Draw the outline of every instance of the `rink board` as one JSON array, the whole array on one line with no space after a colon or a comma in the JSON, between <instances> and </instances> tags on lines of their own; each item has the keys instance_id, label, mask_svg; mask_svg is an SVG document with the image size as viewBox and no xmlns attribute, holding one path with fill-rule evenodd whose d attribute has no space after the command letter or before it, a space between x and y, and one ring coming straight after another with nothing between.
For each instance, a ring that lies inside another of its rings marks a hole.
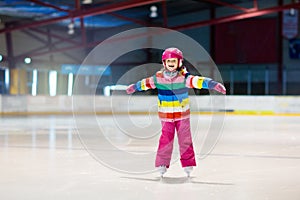
<instances>
[{"instance_id":1,"label":"rink board","mask_svg":"<svg viewBox=\"0 0 300 200\"><path fill-rule=\"evenodd\" d=\"M47 96L30 96L23 95L21 96L0 96L0 113L3 115L9 115L22 114L26 115L51 114L126 114L155 114L157 111L157 96L112 96L108 97L102 96L89 96L85 95L81 96L57 96L53 97ZM289 115L300 115L300 96L219 96L207 95L205 96L191 96L190 99L191 112L194 114L207 114L213 112L226 112L232 114L253 114L276 115L280 115L284 114ZM214 104L211 102L218 102Z\"/></svg>"}]
</instances>

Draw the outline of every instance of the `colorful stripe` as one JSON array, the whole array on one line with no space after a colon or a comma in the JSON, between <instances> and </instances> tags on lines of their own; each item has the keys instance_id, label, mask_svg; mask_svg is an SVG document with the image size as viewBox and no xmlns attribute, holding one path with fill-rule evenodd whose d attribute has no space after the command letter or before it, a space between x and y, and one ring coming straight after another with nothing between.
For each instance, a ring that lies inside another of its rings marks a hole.
<instances>
[{"instance_id":1,"label":"colorful stripe","mask_svg":"<svg viewBox=\"0 0 300 200\"><path fill-rule=\"evenodd\" d=\"M157 83L156 86L158 89L165 90L173 90L185 88L185 83L183 82L181 83L175 83L165 84Z\"/></svg>"},{"instance_id":2,"label":"colorful stripe","mask_svg":"<svg viewBox=\"0 0 300 200\"><path fill-rule=\"evenodd\" d=\"M183 93L185 94L168 95L166 95L158 94L158 98L162 101L177 101L177 100L181 102L184 100L182 99L186 99L189 98L189 97L187 93Z\"/></svg>"},{"instance_id":3,"label":"colorful stripe","mask_svg":"<svg viewBox=\"0 0 300 200\"><path fill-rule=\"evenodd\" d=\"M196 76L190 75L187 77L186 83L186 87L190 88L205 89L213 89L214 87L214 86L218 83L209 78Z\"/></svg>"},{"instance_id":4,"label":"colorful stripe","mask_svg":"<svg viewBox=\"0 0 300 200\"><path fill-rule=\"evenodd\" d=\"M217 83L208 78L190 75L186 73L180 73L175 77L166 77L162 71L158 71L154 76L147 78L143 79L135 84L138 91L158 88L158 111L160 119L164 121L174 121L189 118L190 112L188 90L188 88L195 88L199 89L203 88L208 89L212 89L215 85Z\"/></svg>"},{"instance_id":5,"label":"colorful stripe","mask_svg":"<svg viewBox=\"0 0 300 200\"><path fill-rule=\"evenodd\" d=\"M184 112L189 110L190 108L188 103L187 105L179 107L161 107L159 108L159 112L166 113L180 112Z\"/></svg>"},{"instance_id":6,"label":"colorful stripe","mask_svg":"<svg viewBox=\"0 0 300 200\"><path fill-rule=\"evenodd\" d=\"M171 95L176 95L183 94L188 92L188 88L184 88L186 87L183 88L170 90L164 90L158 89L158 93L164 95L170 96Z\"/></svg>"},{"instance_id":7,"label":"colorful stripe","mask_svg":"<svg viewBox=\"0 0 300 200\"><path fill-rule=\"evenodd\" d=\"M183 76L177 76L179 77L175 77L171 79L167 79L163 77L157 77L157 82L161 84L168 84L181 83L185 82L185 77Z\"/></svg>"},{"instance_id":8,"label":"colorful stripe","mask_svg":"<svg viewBox=\"0 0 300 200\"><path fill-rule=\"evenodd\" d=\"M187 105L188 103L189 105L189 98L185 98L187 99L183 99L181 102L177 100L178 101L168 101L160 100L159 98L158 103L159 108L162 107L183 107Z\"/></svg>"},{"instance_id":9,"label":"colorful stripe","mask_svg":"<svg viewBox=\"0 0 300 200\"><path fill-rule=\"evenodd\" d=\"M156 87L154 82L153 77L149 77L149 78L142 79L142 80L137 82L135 85L136 89L139 91L145 91L151 89L155 89Z\"/></svg>"},{"instance_id":10,"label":"colorful stripe","mask_svg":"<svg viewBox=\"0 0 300 200\"><path fill-rule=\"evenodd\" d=\"M169 121L182 119L189 118L190 114L190 110L188 110L184 112L178 112L168 113L158 112L159 116L162 120Z\"/></svg>"}]
</instances>

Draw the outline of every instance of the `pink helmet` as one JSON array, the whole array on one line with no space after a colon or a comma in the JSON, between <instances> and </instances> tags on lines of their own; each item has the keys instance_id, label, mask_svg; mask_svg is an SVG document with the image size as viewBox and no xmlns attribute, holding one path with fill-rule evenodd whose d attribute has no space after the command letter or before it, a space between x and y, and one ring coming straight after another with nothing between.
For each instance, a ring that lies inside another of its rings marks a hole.
<instances>
[{"instance_id":1,"label":"pink helmet","mask_svg":"<svg viewBox=\"0 0 300 200\"><path fill-rule=\"evenodd\" d=\"M162 57L162 61L163 61L170 58L176 58L180 60L183 60L183 55L181 51L179 49L175 48L168 48L163 52Z\"/></svg>"},{"instance_id":2,"label":"pink helmet","mask_svg":"<svg viewBox=\"0 0 300 200\"><path fill-rule=\"evenodd\" d=\"M171 47L173 48L168 48L163 52L162 56L162 60L164 67L166 67L165 60L168 59L173 58L177 58L178 60L178 66L176 67L181 67L182 65L183 57L183 53L177 48L175 48Z\"/></svg>"}]
</instances>

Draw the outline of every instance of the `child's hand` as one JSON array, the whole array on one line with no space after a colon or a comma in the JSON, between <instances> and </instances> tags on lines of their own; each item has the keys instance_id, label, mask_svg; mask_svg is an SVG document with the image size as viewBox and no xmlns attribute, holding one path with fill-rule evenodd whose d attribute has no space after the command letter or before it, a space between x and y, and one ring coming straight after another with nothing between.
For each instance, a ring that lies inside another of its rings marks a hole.
<instances>
[{"instance_id":1,"label":"child's hand","mask_svg":"<svg viewBox=\"0 0 300 200\"><path fill-rule=\"evenodd\" d=\"M215 91L219 92L223 94L226 94L226 89L221 83L217 83L217 85L215 85L214 90L217 90Z\"/></svg>"},{"instance_id":2,"label":"child's hand","mask_svg":"<svg viewBox=\"0 0 300 200\"><path fill-rule=\"evenodd\" d=\"M135 86L136 85L132 84L128 86L126 90L127 94L131 94L135 92L136 90Z\"/></svg>"}]
</instances>

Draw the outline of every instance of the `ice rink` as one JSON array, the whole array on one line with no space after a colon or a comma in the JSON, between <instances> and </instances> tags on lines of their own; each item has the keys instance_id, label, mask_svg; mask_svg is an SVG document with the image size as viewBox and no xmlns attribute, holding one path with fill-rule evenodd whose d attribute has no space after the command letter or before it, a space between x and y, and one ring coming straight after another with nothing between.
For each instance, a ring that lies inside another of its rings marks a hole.
<instances>
[{"instance_id":1,"label":"ice rink","mask_svg":"<svg viewBox=\"0 0 300 200\"><path fill-rule=\"evenodd\" d=\"M175 158L164 179L160 180L158 172L140 173L122 172L105 165L92 155L79 138L85 133L78 133L76 123L73 116L2 116L0 122L0 196L2 200L48 200L114 199L143 200L163 199L168 200L186 199L219 200L280 200L284 199L293 200L300 200L300 116L286 116L232 115L226 114L220 136L213 150L206 156L199 155L202 140L205 134L210 135L209 131L211 115L192 115L192 124L193 130L198 136L194 142L198 165L194 170L190 179L186 178L179 161ZM153 131L154 135L141 139L140 132L134 132L136 127L129 127L133 135L125 136L116 124L116 119L121 121L125 120L126 116L118 116L104 115L95 117L104 124L103 132L106 137L99 136L117 146L120 152L128 150L144 153L155 151L159 134L160 124L155 120L146 126L145 131ZM94 116L80 116L80 124L86 123L86 128L92 133L100 131L92 126ZM131 159L121 158L112 162L117 165L120 161L120 166L142 166L142 163L133 163ZM99 153L107 155L104 162L114 159L114 152L108 148L98 148ZM145 116L132 116L136 120L143 120ZM145 160L146 165L153 164L151 160ZM95 142L100 147L103 141ZM140 125L136 130L144 129ZM89 137L93 141L93 133Z\"/></svg>"}]
</instances>

